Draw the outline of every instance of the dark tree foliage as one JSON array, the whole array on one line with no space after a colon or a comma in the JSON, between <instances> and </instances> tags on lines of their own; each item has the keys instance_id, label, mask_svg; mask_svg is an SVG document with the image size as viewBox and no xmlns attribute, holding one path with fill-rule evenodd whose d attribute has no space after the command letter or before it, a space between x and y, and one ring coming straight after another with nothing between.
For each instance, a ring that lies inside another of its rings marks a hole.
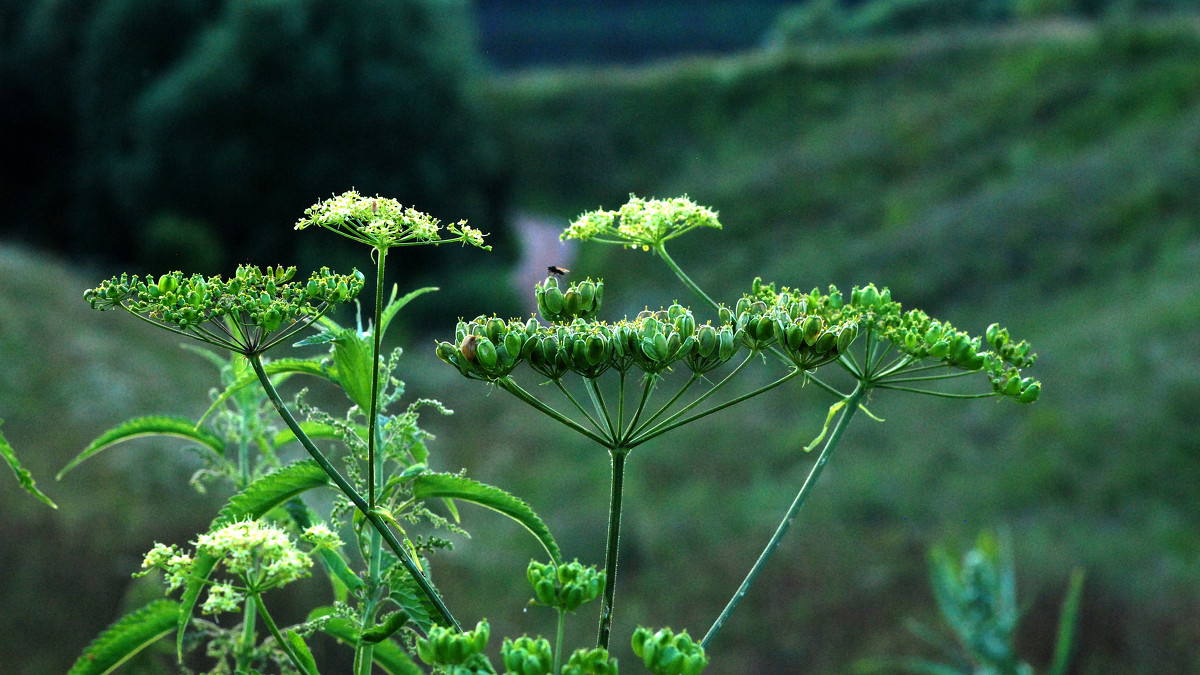
<instances>
[{"instance_id":1,"label":"dark tree foliage","mask_svg":"<svg viewBox=\"0 0 1200 675\"><path fill-rule=\"evenodd\" d=\"M354 187L362 192L392 195L447 220L467 218L482 229L495 231L497 163L474 93L478 65L465 3L428 0L145 0L39 1L23 9L17 0L5 0L0 29L4 37L1 90L25 102L22 111L5 110L0 129L24 163L8 166L17 186L55 186L40 193L6 189L2 199L15 202L17 218L7 224L32 241L111 258L154 257L146 239L178 245L216 247L240 258L281 261L292 258L290 226L316 199Z\"/></svg>"}]
</instances>

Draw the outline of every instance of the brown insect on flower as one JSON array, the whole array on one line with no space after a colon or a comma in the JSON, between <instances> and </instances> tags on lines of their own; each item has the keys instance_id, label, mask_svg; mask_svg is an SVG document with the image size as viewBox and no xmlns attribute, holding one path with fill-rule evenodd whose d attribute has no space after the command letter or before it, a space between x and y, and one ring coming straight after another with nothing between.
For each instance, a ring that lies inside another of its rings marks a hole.
<instances>
[{"instance_id":1,"label":"brown insect on flower","mask_svg":"<svg viewBox=\"0 0 1200 675\"><path fill-rule=\"evenodd\" d=\"M566 274L570 271L569 269L557 266L552 265L547 267L547 271L551 274L560 277Z\"/></svg>"},{"instance_id":2,"label":"brown insect on flower","mask_svg":"<svg viewBox=\"0 0 1200 675\"><path fill-rule=\"evenodd\" d=\"M467 361L474 363L476 360L477 348L479 340L479 336L472 334L468 334L463 339L459 346L459 350Z\"/></svg>"}]
</instances>

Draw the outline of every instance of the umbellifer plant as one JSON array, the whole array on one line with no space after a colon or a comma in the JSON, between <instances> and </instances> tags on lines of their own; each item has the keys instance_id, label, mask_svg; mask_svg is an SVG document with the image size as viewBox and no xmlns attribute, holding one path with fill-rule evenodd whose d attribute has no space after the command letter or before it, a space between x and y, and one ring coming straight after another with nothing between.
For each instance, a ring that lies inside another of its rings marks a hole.
<instances>
[{"instance_id":1,"label":"umbellifer plant","mask_svg":"<svg viewBox=\"0 0 1200 675\"><path fill-rule=\"evenodd\" d=\"M490 383L606 450L612 459L606 554L601 566L566 561L548 528L527 504L501 489L432 468L427 434L417 425L421 408L447 412L428 398L401 407L400 352L381 353L382 334L405 304L430 289L387 293L383 281L388 252L399 246L452 243L485 247L482 235L462 222L447 226L394 200L349 192L310 207L295 229L321 227L367 245L377 270L369 320L346 328L325 315L332 306L355 300L367 284L363 274L320 270L304 281L294 281L295 269L242 267L229 279L172 272L155 277L119 275L86 292L95 309L117 309L220 350L200 350L222 371L222 387L202 420L139 416L103 434L65 469L130 438L156 433L186 438L208 462L195 481L226 480L238 491L190 549L158 544L146 556L143 573L158 569L180 600L159 600L120 619L85 650L72 673L107 673L156 639L175 634L177 656L202 647L212 673L319 672L306 638L321 631L353 649L355 673L366 675L376 666L390 673L436 673L616 674L617 662L610 656L626 460L632 449L778 386L807 382L834 398L820 436L804 449L822 448L809 476L745 580L700 640L668 628L638 628L629 639L635 655L652 674L694 675L708 664L707 650L768 561L869 391L892 390L955 397L1000 397L1031 404L1041 386L1020 372L1036 360L1027 343L1014 341L996 324L977 337L917 310L904 311L887 290L870 284L843 293L837 289L800 291L755 279L743 296L721 305L699 288L666 253L667 242L697 227L720 228L716 213L684 199L631 201L619 210L585 213L562 236L653 251L697 295L707 319L680 303L613 321L601 320L604 281L587 279L560 286L557 269L534 289L542 319L483 316L458 323L453 338L437 343L437 355L467 378ZM484 619L467 631L444 603L431 578L432 555L449 546L445 539L408 533L421 523L456 531L457 502L481 504L519 521L542 544L548 561L532 561L525 572L536 604L556 609L556 638L504 638L497 667L486 652L491 630ZM330 579L331 600L298 625L278 626L268 607L272 593L319 565ZM316 377L345 391L350 409L337 416L308 404L302 392L286 403L277 385L294 376ZM597 643L567 652L562 644L564 617L599 598ZM290 340L302 346L324 345L328 353L313 358L266 358L265 351ZM966 376L977 376L986 385L975 395L938 392L937 381ZM739 375L752 367L778 368L778 375L765 386L738 389ZM338 495L331 510L319 513L300 498L308 491L332 487ZM853 389L841 392L818 375L820 368L841 367L853 377ZM284 464L279 449L300 444L312 459ZM240 612L240 621L217 623L205 615Z\"/></svg>"}]
</instances>

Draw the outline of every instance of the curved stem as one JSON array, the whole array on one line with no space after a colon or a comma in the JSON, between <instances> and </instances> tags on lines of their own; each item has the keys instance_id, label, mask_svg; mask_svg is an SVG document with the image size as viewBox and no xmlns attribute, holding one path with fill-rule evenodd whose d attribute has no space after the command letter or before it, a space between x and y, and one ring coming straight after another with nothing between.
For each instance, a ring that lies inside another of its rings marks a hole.
<instances>
[{"instance_id":1,"label":"curved stem","mask_svg":"<svg viewBox=\"0 0 1200 675\"><path fill-rule=\"evenodd\" d=\"M752 586L768 560L776 550L798 512L811 492L825 465L857 409L866 391L863 385L860 383L846 400L844 409L830 436L801 488L775 532L744 580L700 643L705 649L721 630L725 623Z\"/></svg>"},{"instance_id":2,"label":"curved stem","mask_svg":"<svg viewBox=\"0 0 1200 675\"><path fill-rule=\"evenodd\" d=\"M566 388L561 379L557 379L553 381L557 387L564 395L588 421L596 428L597 432L604 433L605 429L599 424Z\"/></svg>"},{"instance_id":3,"label":"curved stem","mask_svg":"<svg viewBox=\"0 0 1200 675\"><path fill-rule=\"evenodd\" d=\"M688 277L672 258L667 254L664 243L661 242L655 246L655 250L667 265L684 284L699 296L715 311L719 311L719 305Z\"/></svg>"},{"instance_id":4,"label":"curved stem","mask_svg":"<svg viewBox=\"0 0 1200 675\"><path fill-rule=\"evenodd\" d=\"M708 409L677 421L678 413L640 436L632 440L628 447L632 448L668 431L729 407L776 387L798 375L802 374L806 371L794 369L791 372L769 384Z\"/></svg>"},{"instance_id":5,"label":"curved stem","mask_svg":"<svg viewBox=\"0 0 1200 675\"><path fill-rule=\"evenodd\" d=\"M282 650L288 655L289 659L299 672L305 675L316 675L305 666L304 661L297 656L294 648L288 640L282 635L273 619L267 611L259 593L255 592L250 595L250 600L256 607L259 615Z\"/></svg>"},{"instance_id":6,"label":"curved stem","mask_svg":"<svg viewBox=\"0 0 1200 675\"><path fill-rule=\"evenodd\" d=\"M745 367L753 356L753 351L732 371L715 385L678 411L674 413L658 425L660 427L669 424L708 398L730 381L738 373ZM628 436L632 438L640 434L672 403L677 399L678 395L665 406ZM691 385L698 376L694 375L687 386Z\"/></svg>"},{"instance_id":7,"label":"curved stem","mask_svg":"<svg viewBox=\"0 0 1200 675\"><path fill-rule=\"evenodd\" d=\"M621 439L622 443L628 441L631 436L636 436L636 434L646 427L651 424L671 407L701 376L693 372L688 381L656 412L628 436ZM708 391L699 399L688 406L688 409L698 403L705 396L709 395L716 387Z\"/></svg>"},{"instance_id":8,"label":"curved stem","mask_svg":"<svg viewBox=\"0 0 1200 675\"><path fill-rule=\"evenodd\" d=\"M496 384L541 412L605 447L610 447L613 442L602 437L542 402L524 389L510 377L506 377L496 380Z\"/></svg>"},{"instance_id":9,"label":"curved stem","mask_svg":"<svg viewBox=\"0 0 1200 675\"><path fill-rule=\"evenodd\" d=\"M612 461L609 525L606 546L605 569L605 585L598 628L597 647L605 649L609 648L615 592L623 488L624 466L629 449L622 447L610 449Z\"/></svg>"},{"instance_id":10,"label":"curved stem","mask_svg":"<svg viewBox=\"0 0 1200 675\"><path fill-rule=\"evenodd\" d=\"M347 496L372 524L415 581L423 595L433 604L439 616L439 622L461 631L461 627L450 613L440 596L380 516L371 509L369 505L351 484L346 480L320 451L304 431L286 406L265 372L259 353L250 353L247 357L273 405L295 437L341 491Z\"/></svg>"},{"instance_id":11,"label":"curved stem","mask_svg":"<svg viewBox=\"0 0 1200 675\"><path fill-rule=\"evenodd\" d=\"M629 422L626 426L621 439L622 440L632 437L634 428L635 428L645 407L648 402L658 375L647 373L645 377L645 382L639 402Z\"/></svg>"}]
</instances>

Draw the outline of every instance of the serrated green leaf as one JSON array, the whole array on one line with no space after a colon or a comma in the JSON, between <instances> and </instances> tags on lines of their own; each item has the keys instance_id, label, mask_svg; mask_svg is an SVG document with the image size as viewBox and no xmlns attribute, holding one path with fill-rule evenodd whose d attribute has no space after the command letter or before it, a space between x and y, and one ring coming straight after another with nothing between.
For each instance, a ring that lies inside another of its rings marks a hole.
<instances>
[{"instance_id":1,"label":"serrated green leaf","mask_svg":"<svg viewBox=\"0 0 1200 675\"><path fill-rule=\"evenodd\" d=\"M126 615L111 625L86 647L67 675L103 675L111 672L149 645L166 636L175 628L180 611L179 603L166 599L158 599Z\"/></svg>"},{"instance_id":2,"label":"serrated green leaf","mask_svg":"<svg viewBox=\"0 0 1200 675\"><path fill-rule=\"evenodd\" d=\"M199 596L206 586L206 581L218 562L218 558L207 554L198 554L194 560L190 574L179 603L179 612L175 627L177 632L176 641L177 658L182 662L183 654L183 641L186 628L190 622L192 613Z\"/></svg>"},{"instance_id":3,"label":"serrated green leaf","mask_svg":"<svg viewBox=\"0 0 1200 675\"><path fill-rule=\"evenodd\" d=\"M315 461L309 460L291 464L257 479L239 493L231 498L228 503L218 514L211 527L212 529L241 520L257 519L288 500L309 490L329 485L329 477Z\"/></svg>"},{"instance_id":4,"label":"serrated green leaf","mask_svg":"<svg viewBox=\"0 0 1200 675\"><path fill-rule=\"evenodd\" d=\"M402 649L399 645L389 640L385 640L374 645L372 651L373 662L390 675L423 675L423 672ZM360 635L358 628L351 620L343 618L335 618L325 623L320 630L325 633L350 646L356 645Z\"/></svg>"},{"instance_id":5,"label":"serrated green leaf","mask_svg":"<svg viewBox=\"0 0 1200 675\"><path fill-rule=\"evenodd\" d=\"M32 495L53 508L57 508L56 504L36 487L32 474L21 465L14 450L0 431L0 452L14 473L22 488ZM0 420L1 426L4 420Z\"/></svg>"},{"instance_id":6,"label":"serrated green leaf","mask_svg":"<svg viewBox=\"0 0 1200 675\"><path fill-rule=\"evenodd\" d=\"M525 502L499 488L481 483L459 475L443 473L426 473L415 478L413 482L413 494L416 499L449 498L476 504L499 512L515 520L531 532L543 546L556 564L561 563L561 552L548 527Z\"/></svg>"},{"instance_id":7,"label":"serrated green leaf","mask_svg":"<svg viewBox=\"0 0 1200 675\"><path fill-rule=\"evenodd\" d=\"M79 464L100 452L120 443L137 438L157 435L172 436L192 441L220 456L225 448L224 440L209 430L186 418L173 416L143 416L130 419L104 433L93 441L57 474L56 479L61 480L65 474Z\"/></svg>"},{"instance_id":8,"label":"serrated green leaf","mask_svg":"<svg viewBox=\"0 0 1200 675\"><path fill-rule=\"evenodd\" d=\"M434 622L432 617L437 614L437 609L424 593L420 592L414 579L407 572L403 572L400 577L394 577L390 585L390 592L389 597L400 606L414 624L423 632L427 633Z\"/></svg>"},{"instance_id":9,"label":"serrated green leaf","mask_svg":"<svg viewBox=\"0 0 1200 675\"><path fill-rule=\"evenodd\" d=\"M306 374L324 378L336 382L333 374L327 371L317 360L309 359L279 359L265 363L263 367L265 372L268 376L283 375L276 383L280 382L295 374ZM197 428L219 406L225 402L239 390L250 384L259 382L257 376L252 370L247 370L239 376L219 395L196 423Z\"/></svg>"}]
</instances>

